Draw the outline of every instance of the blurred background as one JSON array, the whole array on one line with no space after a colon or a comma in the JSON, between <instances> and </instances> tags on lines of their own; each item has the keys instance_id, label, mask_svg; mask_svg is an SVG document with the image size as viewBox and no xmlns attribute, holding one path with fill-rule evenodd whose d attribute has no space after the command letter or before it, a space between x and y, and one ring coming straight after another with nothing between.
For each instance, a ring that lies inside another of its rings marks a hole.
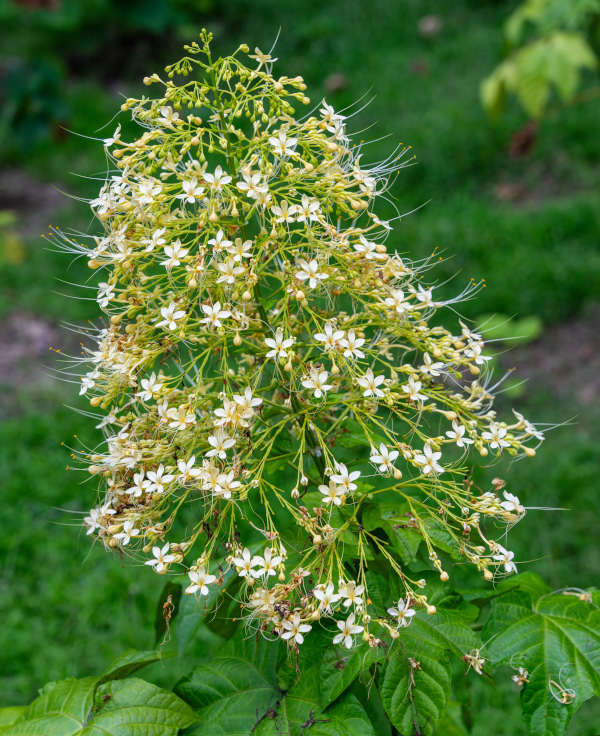
<instances>
[{"instance_id":1,"label":"blurred background","mask_svg":"<svg viewBox=\"0 0 600 736\"><path fill-rule=\"evenodd\" d=\"M536 459L479 469L478 478L508 475L510 487L527 506L565 507L567 511L531 511L510 538L522 568L537 571L554 587L594 585L600 571L598 497L600 406L600 217L598 180L600 160L598 63L600 4L598 0L330 0L127 0L0 0L0 475L2 486L0 525L0 705L28 702L45 681L94 673L127 647L152 647L154 611L162 580L92 545L80 526L81 515L95 500L94 488L78 472L68 472L69 445L99 440L93 422L67 408L79 405L76 386L54 378L55 350L78 351L77 337L61 328L63 321L81 323L97 317L97 305L69 285L90 280L86 263L52 251L40 236L52 224L93 231L90 210L77 199L94 195L107 166L102 144L85 137L108 138L123 97L144 94L140 79L179 57L183 43L196 37L203 25L214 33L217 52L230 53L242 42L269 51L279 31L276 74L304 75L314 103L325 97L338 110L360 98L371 103L350 121L357 138L372 139L362 163L382 158L399 140L414 147L415 163L401 171L393 190L402 213L418 210L400 221L389 243L412 258L440 254L436 275L448 293L459 291L470 278L485 280L485 288L461 309L494 340L498 370L518 369L507 381L502 403L511 403L533 420L557 424ZM507 677L507 687L477 682L473 733L521 734L518 700ZM588 704L572 729L572 734L597 734L600 708Z\"/></svg>"}]
</instances>

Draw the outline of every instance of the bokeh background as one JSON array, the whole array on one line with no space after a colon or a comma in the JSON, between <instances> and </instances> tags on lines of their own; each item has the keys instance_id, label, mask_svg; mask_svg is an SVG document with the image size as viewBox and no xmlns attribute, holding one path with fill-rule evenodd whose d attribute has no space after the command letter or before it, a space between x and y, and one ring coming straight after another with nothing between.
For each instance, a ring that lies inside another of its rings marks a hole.
<instances>
[{"instance_id":1,"label":"bokeh background","mask_svg":"<svg viewBox=\"0 0 600 736\"><path fill-rule=\"evenodd\" d=\"M505 57L503 24L518 3L505 0L157 0L0 0L0 655L0 705L27 702L45 681L95 673L123 649L152 647L154 610L163 582L153 574L91 544L81 528L82 513L94 502L94 486L79 472L68 472L70 444L98 442L93 423L68 407L82 406L75 385L58 379L56 350L78 352L78 337L60 327L63 322L83 323L97 317L97 304L70 285L90 282L86 263L53 251L40 236L52 223L89 232L94 228L89 209L80 199L96 193L107 164L100 138L110 136L122 97L144 94L140 79L178 57L183 42L194 38L204 25L214 33L217 52L228 53L244 41L268 51L280 31L275 53L280 74L304 75L315 103L325 96L338 110L360 98L371 103L350 121L357 137L374 140L363 159L378 160L399 141L413 146L414 164L402 170L393 188L401 211L409 213L394 230L392 246L414 258L439 253L438 277L448 292L459 291L470 278L485 279L485 288L461 310L494 337L498 370L517 368L503 399L537 421L557 424L536 459L479 470L478 474L509 475L511 487L527 505L566 508L562 511L532 511L511 536L522 569L536 570L555 587L595 585L600 571L598 497L600 406L600 227L597 71L589 70L581 83L590 92L566 105L552 100L538 126L531 124L521 106L510 100L502 116L493 121L480 105L479 84ZM480 682L473 692L474 734L520 734L519 705L507 675L507 687ZM571 734L597 733L600 709L588 703Z\"/></svg>"}]
</instances>

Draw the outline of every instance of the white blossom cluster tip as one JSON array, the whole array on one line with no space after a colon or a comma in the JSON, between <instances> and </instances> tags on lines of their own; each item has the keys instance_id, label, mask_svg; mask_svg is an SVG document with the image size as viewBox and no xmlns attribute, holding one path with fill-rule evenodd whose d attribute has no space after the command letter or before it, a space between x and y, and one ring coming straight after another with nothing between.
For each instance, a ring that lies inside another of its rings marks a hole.
<instances>
[{"instance_id":1,"label":"white blossom cluster tip","mask_svg":"<svg viewBox=\"0 0 600 736\"><path fill-rule=\"evenodd\" d=\"M487 534L488 519L509 529L526 511L516 495L498 485L480 492L464 476L467 455L533 455L544 434L518 413L508 421L497 415L483 337L460 320L455 331L440 326L437 312L473 294L473 283L454 298L425 279L430 262L413 263L393 250L394 219L384 220L374 210L391 202L390 179L402 168L408 149L399 146L388 158L368 164L347 130L349 120L324 101L311 113L300 112L309 102L301 77L273 76L273 58L257 49L244 61L245 47L213 62L206 32L181 61L145 80L158 93L122 104L141 129L138 137L127 141L120 127L102 143L111 166L98 195L89 202L100 228L94 239L57 232L57 241L101 273L96 300L107 321L88 330L84 357L72 359L82 370L80 394L89 400L105 440L94 452L81 451L81 460L98 479L103 499L84 519L88 534L97 534L106 546L138 555L159 574L175 571L188 573L187 593L206 598L233 577L242 578L244 609L249 620L298 647L320 618L336 618L335 643L350 648L359 638L377 643L376 629L394 636L422 609L432 612L420 580L414 580L380 529L407 530L422 541L424 554L443 579L448 579L429 529L441 524L456 550L487 578L516 571L513 555ZM369 597L365 560L377 555L404 592L395 605L379 611ZM389 515L376 522L379 507Z\"/></svg>"}]
</instances>

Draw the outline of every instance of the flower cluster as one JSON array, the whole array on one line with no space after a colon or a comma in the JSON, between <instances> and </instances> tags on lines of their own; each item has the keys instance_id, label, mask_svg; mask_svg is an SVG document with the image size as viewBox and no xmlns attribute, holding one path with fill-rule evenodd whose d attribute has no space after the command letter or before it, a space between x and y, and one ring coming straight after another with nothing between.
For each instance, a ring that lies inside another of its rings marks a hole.
<instances>
[{"instance_id":1,"label":"flower cluster","mask_svg":"<svg viewBox=\"0 0 600 736\"><path fill-rule=\"evenodd\" d=\"M431 264L409 262L385 243L394 226L374 212L402 163L407 149L397 148L386 160L366 166L361 147L350 142L346 117L324 102L300 116L295 110L309 104L301 77L273 77L271 56L255 50L255 69L241 61L245 46L229 57L213 60L206 32L181 61L144 81L161 89L157 96L123 103L143 132L127 141L119 128L103 142L111 169L91 208L104 231L90 242L60 233L65 247L88 258L90 268L102 271L97 298L106 323L86 332L95 344L87 348L80 392L99 410L105 445L82 456L90 472L99 478L104 499L84 520L89 534L96 533L106 546L145 555L145 563L161 574L177 570L190 576L186 593L206 596L235 571L243 580L248 620L298 646L318 620L334 617L334 642L350 648L358 635L372 644L408 625L419 607L433 613L423 579L414 579L393 541L407 529L443 580L449 579L437 550L440 528L457 555L472 563L486 578L516 569L512 554L486 533L486 521L510 527L526 512L518 499L497 481L492 490L477 490L466 476L466 453L532 455L543 435L518 413L509 422L497 417L482 336L460 321L455 331L443 327L437 313L474 293L474 283L453 299L445 299L423 278ZM369 559L386 565L398 586L388 608L378 609L369 595ZM382 508L394 510L385 523L372 522Z\"/></svg>"}]
</instances>

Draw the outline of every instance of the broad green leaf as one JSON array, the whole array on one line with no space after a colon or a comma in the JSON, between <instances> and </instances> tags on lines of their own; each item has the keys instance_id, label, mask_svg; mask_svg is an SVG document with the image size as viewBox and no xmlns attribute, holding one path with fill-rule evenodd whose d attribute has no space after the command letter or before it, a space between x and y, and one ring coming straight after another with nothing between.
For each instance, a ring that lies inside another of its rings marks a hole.
<instances>
[{"instance_id":1,"label":"broad green leaf","mask_svg":"<svg viewBox=\"0 0 600 736\"><path fill-rule=\"evenodd\" d=\"M451 700L447 706L446 710L439 722L434 736L469 736L468 731L463 721L460 704Z\"/></svg>"},{"instance_id":2,"label":"broad green leaf","mask_svg":"<svg viewBox=\"0 0 600 736\"><path fill-rule=\"evenodd\" d=\"M138 670L164 658L174 656L172 653L164 654L156 650L142 651L130 650L122 655L112 662L103 675L98 679L98 684L114 680L122 679L128 677Z\"/></svg>"},{"instance_id":3,"label":"broad green leaf","mask_svg":"<svg viewBox=\"0 0 600 736\"><path fill-rule=\"evenodd\" d=\"M217 658L206 664L195 668L189 676L178 683L176 691L197 713L200 723L189 732L201 736L247 736L259 721L277 702L281 695L279 689L251 663L243 658L230 656Z\"/></svg>"},{"instance_id":4,"label":"broad green leaf","mask_svg":"<svg viewBox=\"0 0 600 736\"><path fill-rule=\"evenodd\" d=\"M456 660L479 644L478 638L465 623L473 616L474 605L465 609L466 616L457 611L440 609L434 616L428 616L420 612L414 617L410 626L400 631L400 637L391 650L380 688L381 697L386 711L394 726L402 733L412 733L415 729L429 736L446 710L451 684L451 672L450 655Z\"/></svg>"},{"instance_id":5,"label":"broad green leaf","mask_svg":"<svg viewBox=\"0 0 600 736\"><path fill-rule=\"evenodd\" d=\"M394 550L398 555L403 563L407 564L415 560L418 548L422 540L420 533L415 529L408 527L408 504L384 502L382 503L369 503L364 509L361 522L366 530L371 531L380 528L384 530Z\"/></svg>"},{"instance_id":6,"label":"broad green leaf","mask_svg":"<svg viewBox=\"0 0 600 736\"><path fill-rule=\"evenodd\" d=\"M377 736L392 736L392 729L391 724L385 712L379 691L369 672L365 672L352 685L348 691L357 698L365 710L375 730Z\"/></svg>"},{"instance_id":7,"label":"broad green leaf","mask_svg":"<svg viewBox=\"0 0 600 736\"><path fill-rule=\"evenodd\" d=\"M318 716L314 717L315 723L305 728L311 736L379 736L375 731L364 708L352 694L346 694L337 702Z\"/></svg>"},{"instance_id":8,"label":"broad green leaf","mask_svg":"<svg viewBox=\"0 0 600 736\"><path fill-rule=\"evenodd\" d=\"M336 648L329 646L325 651L321 661L319 676L319 700L322 707L326 707L342 694L362 672L367 670L380 655L378 651L364 643L350 650Z\"/></svg>"},{"instance_id":9,"label":"broad green leaf","mask_svg":"<svg viewBox=\"0 0 600 736\"><path fill-rule=\"evenodd\" d=\"M131 736L134 726L145 736L176 736L178 730L192 724L196 719L192 710L176 696L169 692L136 678L106 683L98 687L99 679L90 677L81 679L70 679L46 685L42 690L40 696L22 711L20 717L10 725L0 726L0 734L15 736Z\"/></svg>"},{"instance_id":10,"label":"broad green leaf","mask_svg":"<svg viewBox=\"0 0 600 736\"><path fill-rule=\"evenodd\" d=\"M523 711L531 736L559 736L564 733L572 716L582 703L594 695L600 695L600 611L594 606L570 595L558 594L529 594L521 590L511 592L493 601L491 615L484 631L484 637L491 640L485 650L486 655L493 664L508 664L514 668L522 666L528 670L530 681L523 686L521 701ZM572 690L573 702L567 705L560 702L560 690Z\"/></svg>"},{"instance_id":11,"label":"broad green leaf","mask_svg":"<svg viewBox=\"0 0 600 736\"><path fill-rule=\"evenodd\" d=\"M13 706L9 707L0 708L0 726L10 725L19 719L22 715L26 707L27 706Z\"/></svg>"},{"instance_id":12,"label":"broad green leaf","mask_svg":"<svg viewBox=\"0 0 600 736\"><path fill-rule=\"evenodd\" d=\"M180 730L199 720L190 707L174 694L138 678L129 679L109 682L99 688L97 699L99 710L92 718L88 725L80 732L81 736L130 736L134 733L139 733L145 736L176 736Z\"/></svg>"}]
</instances>

